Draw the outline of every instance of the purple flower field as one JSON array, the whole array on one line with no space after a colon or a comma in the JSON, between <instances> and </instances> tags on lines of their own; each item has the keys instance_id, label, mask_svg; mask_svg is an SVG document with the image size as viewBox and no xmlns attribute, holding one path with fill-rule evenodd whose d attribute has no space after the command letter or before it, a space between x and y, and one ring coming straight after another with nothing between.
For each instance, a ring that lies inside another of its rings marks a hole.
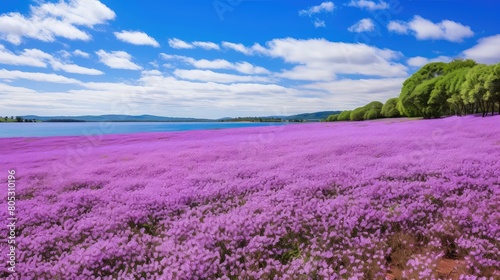
<instances>
[{"instance_id":1,"label":"purple flower field","mask_svg":"<svg viewBox=\"0 0 500 280\"><path fill-rule=\"evenodd\" d=\"M3 154L0 159L5 187L9 169L16 170L17 260L15 279L356 279L384 279L389 276L401 279L500 279L500 116L490 117L453 117L435 120L414 120L398 119L341 123L296 124L287 126L165 133L153 133L83 137L17 138L0 139ZM438 267L443 260L453 260L459 266L445 274ZM0 219L7 221L7 193L2 190ZM7 242L1 241L0 252L8 252ZM1 226L0 236L8 236L8 228ZM0 275L8 276L6 263Z\"/></svg>"}]
</instances>

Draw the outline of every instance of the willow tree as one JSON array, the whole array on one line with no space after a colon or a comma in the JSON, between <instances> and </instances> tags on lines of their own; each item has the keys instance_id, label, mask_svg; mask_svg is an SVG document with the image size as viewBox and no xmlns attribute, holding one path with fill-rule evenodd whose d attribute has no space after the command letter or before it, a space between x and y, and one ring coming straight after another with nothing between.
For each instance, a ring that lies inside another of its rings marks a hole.
<instances>
[{"instance_id":1,"label":"willow tree","mask_svg":"<svg viewBox=\"0 0 500 280\"><path fill-rule=\"evenodd\" d=\"M489 106L490 101L487 94L488 90L486 86L486 82L492 70L491 66L480 64L474 67L467 73L465 82L463 83L461 91L461 96L464 101L464 103L474 108L472 113L482 112L483 117L487 114Z\"/></svg>"},{"instance_id":2,"label":"willow tree","mask_svg":"<svg viewBox=\"0 0 500 280\"><path fill-rule=\"evenodd\" d=\"M487 78L486 83L486 87L488 91L487 94L488 99L491 99L493 105L492 106L492 115L494 111L494 104L498 102L498 112L500 115L500 63L497 64L490 67L492 67L492 68L488 77Z\"/></svg>"},{"instance_id":3,"label":"willow tree","mask_svg":"<svg viewBox=\"0 0 500 280\"><path fill-rule=\"evenodd\" d=\"M382 116L388 118L393 118L400 117L400 114L396 107L398 102L398 98L389 98L384 104L381 111Z\"/></svg>"},{"instance_id":4,"label":"willow tree","mask_svg":"<svg viewBox=\"0 0 500 280\"><path fill-rule=\"evenodd\" d=\"M466 79L466 76L472 67L470 67L471 63L463 64L460 66L466 66L461 68L456 64L454 66L452 71L448 71L435 85L429 99L428 104L434 108L434 110L439 111L443 114L450 114L465 115L467 112L461 94L462 86Z\"/></svg>"},{"instance_id":5,"label":"willow tree","mask_svg":"<svg viewBox=\"0 0 500 280\"><path fill-rule=\"evenodd\" d=\"M434 63L430 63L424 66L404 82L397 105L397 108L401 115L409 117L419 117L424 116L424 107L427 107L427 99L423 103L421 91L419 91L419 94L413 94L414 90L425 82L439 77L444 74L447 66L447 64L442 62L436 62ZM419 90L423 90L422 86ZM426 84L427 87L430 84ZM430 92L428 94L430 97Z\"/></svg>"}]
</instances>

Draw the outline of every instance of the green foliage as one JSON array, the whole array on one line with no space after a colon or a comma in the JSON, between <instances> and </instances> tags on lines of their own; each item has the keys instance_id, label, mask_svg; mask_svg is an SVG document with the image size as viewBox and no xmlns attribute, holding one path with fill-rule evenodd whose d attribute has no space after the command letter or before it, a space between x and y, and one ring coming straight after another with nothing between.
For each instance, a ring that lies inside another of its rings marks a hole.
<instances>
[{"instance_id":1,"label":"green foliage","mask_svg":"<svg viewBox=\"0 0 500 280\"><path fill-rule=\"evenodd\" d=\"M411 117L438 118L444 115L463 115L481 112L485 116L489 111L493 115L497 109L500 115L500 63L493 65L478 64L473 60L456 59L448 63L436 62L425 65L404 82L399 97L387 100L385 104L375 101L351 111L342 112L335 120L349 120L354 121L369 120L384 117Z\"/></svg>"},{"instance_id":2,"label":"green foliage","mask_svg":"<svg viewBox=\"0 0 500 280\"><path fill-rule=\"evenodd\" d=\"M364 106L365 111L366 110L363 117L366 120L371 120L376 119L382 116L381 112L384 104L378 101L374 101Z\"/></svg>"},{"instance_id":3,"label":"green foliage","mask_svg":"<svg viewBox=\"0 0 500 280\"><path fill-rule=\"evenodd\" d=\"M424 66L404 82L402 90L398 100L397 107L401 115L409 117L420 117L424 116L424 108L421 106L428 104L422 102L425 97L421 95L426 93L423 91L427 88L420 88L418 94L413 94L414 90L424 82L433 79L435 79L440 76L444 74L447 64L442 62L436 62L434 63L430 63Z\"/></svg>"},{"instance_id":4,"label":"green foliage","mask_svg":"<svg viewBox=\"0 0 500 280\"><path fill-rule=\"evenodd\" d=\"M494 103L498 103L498 112L500 115L500 63L491 66L491 70L486 80L486 82L485 86L487 89L487 96L489 100Z\"/></svg>"},{"instance_id":5,"label":"green foliage","mask_svg":"<svg viewBox=\"0 0 500 280\"><path fill-rule=\"evenodd\" d=\"M384 104L378 101L374 101L362 107L357 108L351 112L350 117L350 121L355 121L370 120L379 118L381 116L381 112L383 105Z\"/></svg>"},{"instance_id":6,"label":"green foliage","mask_svg":"<svg viewBox=\"0 0 500 280\"><path fill-rule=\"evenodd\" d=\"M331 115L327 117L326 121L329 122L333 122L338 120L338 118L339 114L333 114L335 115Z\"/></svg>"},{"instance_id":7,"label":"green foliage","mask_svg":"<svg viewBox=\"0 0 500 280\"><path fill-rule=\"evenodd\" d=\"M471 59L464 60L462 59L454 59L454 60L450 62L445 66L444 70L445 74L447 74L463 68L472 68L478 64L473 60Z\"/></svg>"},{"instance_id":8,"label":"green foliage","mask_svg":"<svg viewBox=\"0 0 500 280\"><path fill-rule=\"evenodd\" d=\"M337 119L339 121L346 121L350 120L350 115L352 111L348 110L349 111L344 111L341 113L339 115Z\"/></svg>"},{"instance_id":9,"label":"green foliage","mask_svg":"<svg viewBox=\"0 0 500 280\"><path fill-rule=\"evenodd\" d=\"M381 110L375 109L371 109L367 111L366 111L363 118L366 120L370 120L377 119L381 116Z\"/></svg>"},{"instance_id":10,"label":"green foliage","mask_svg":"<svg viewBox=\"0 0 500 280\"><path fill-rule=\"evenodd\" d=\"M483 114L483 117L487 112L490 104L492 100L491 96L487 87L487 81L489 77L491 72L495 69L491 66L480 64L474 67L467 73L465 81L462 85L461 96L465 104L474 105L475 109L473 112L475 113L480 110Z\"/></svg>"},{"instance_id":11,"label":"green foliage","mask_svg":"<svg viewBox=\"0 0 500 280\"><path fill-rule=\"evenodd\" d=\"M398 98L391 98L386 101L381 110L381 114L383 117L392 118L400 117L400 114L396 107L398 102Z\"/></svg>"},{"instance_id":12,"label":"green foliage","mask_svg":"<svg viewBox=\"0 0 500 280\"><path fill-rule=\"evenodd\" d=\"M500 67L497 65L490 65L478 64L474 61L469 59L468 60L456 59L449 63L431 63L427 64L405 81L398 100L396 106L401 115L411 117L437 118L443 115L448 115L455 114L460 115L472 113L482 112L484 117L490 110L493 114L496 102L500 108Z\"/></svg>"},{"instance_id":13,"label":"green foliage","mask_svg":"<svg viewBox=\"0 0 500 280\"><path fill-rule=\"evenodd\" d=\"M367 111L368 110L364 107L360 107L353 110L350 115L350 120L353 121L359 121L364 120L364 116Z\"/></svg>"},{"instance_id":14,"label":"green foliage","mask_svg":"<svg viewBox=\"0 0 500 280\"><path fill-rule=\"evenodd\" d=\"M378 101L375 101L371 102L363 107L364 108L368 110L372 109L381 110L383 106L383 103Z\"/></svg>"}]
</instances>

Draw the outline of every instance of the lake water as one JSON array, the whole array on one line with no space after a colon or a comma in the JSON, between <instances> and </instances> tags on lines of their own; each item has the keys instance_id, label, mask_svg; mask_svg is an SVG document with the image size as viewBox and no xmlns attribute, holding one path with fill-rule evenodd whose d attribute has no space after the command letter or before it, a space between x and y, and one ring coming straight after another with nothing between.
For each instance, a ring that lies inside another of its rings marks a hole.
<instances>
[{"instance_id":1,"label":"lake water","mask_svg":"<svg viewBox=\"0 0 500 280\"><path fill-rule=\"evenodd\" d=\"M147 132L165 132L212 129L239 128L285 125L285 123L235 122L90 122L74 123L0 123L0 138L15 137L37 137L60 136L79 136L99 133L106 134L121 134Z\"/></svg>"}]
</instances>

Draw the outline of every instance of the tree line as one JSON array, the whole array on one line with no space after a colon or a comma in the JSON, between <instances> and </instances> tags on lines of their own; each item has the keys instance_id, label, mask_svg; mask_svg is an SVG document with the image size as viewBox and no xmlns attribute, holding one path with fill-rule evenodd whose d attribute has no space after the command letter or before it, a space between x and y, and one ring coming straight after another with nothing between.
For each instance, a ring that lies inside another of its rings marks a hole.
<instances>
[{"instance_id":1,"label":"tree line","mask_svg":"<svg viewBox=\"0 0 500 280\"><path fill-rule=\"evenodd\" d=\"M500 115L500 63L492 65L479 64L472 60L457 59L448 63L440 62L429 63L421 68L404 82L399 97L387 100L385 104L377 101L372 102L362 107L329 116L325 121L356 121L383 118L409 117L438 118L442 116L453 115L461 116L471 114L482 114L483 118L490 112L493 116L497 111Z\"/></svg>"},{"instance_id":2,"label":"tree line","mask_svg":"<svg viewBox=\"0 0 500 280\"><path fill-rule=\"evenodd\" d=\"M38 122L38 120L36 119L26 119L22 117L18 116L15 117L13 116L10 117L6 116L4 117L0 117L0 122Z\"/></svg>"}]
</instances>

